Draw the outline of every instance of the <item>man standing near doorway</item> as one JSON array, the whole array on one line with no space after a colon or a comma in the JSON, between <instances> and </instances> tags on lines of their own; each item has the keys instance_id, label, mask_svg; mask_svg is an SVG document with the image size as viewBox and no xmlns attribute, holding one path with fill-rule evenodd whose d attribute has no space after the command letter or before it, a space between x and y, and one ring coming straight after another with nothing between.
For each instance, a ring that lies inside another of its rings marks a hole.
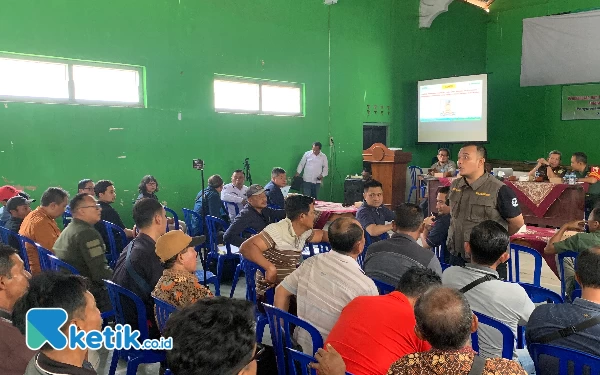
<instances>
[{"instance_id":1,"label":"man standing near doorway","mask_svg":"<svg viewBox=\"0 0 600 375\"><path fill-rule=\"evenodd\" d=\"M305 152L297 168L297 172L294 176L299 176L303 169L304 170L303 179L304 180L303 187L303 191L304 195L310 196L316 199L323 179L328 175L328 161L326 155L321 152L322 144L319 142L313 142L312 150Z\"/></svg>"},{"instance_id":2,"label":"man standing near doorway","mask_svg":"<svg viewBox=\"0 0 600 375\"><path fill-rule=\"evenodd\" d=\"M486 172L485 165L487 154L485 147L474 143L467 143L459 150L458 167L461 177L452 182L448 196L451 210L451 220L447 243L450 264L460 266L470 261L469 255L465 254L465 242L469 241L471 230L478 224L486 220L496 221L508 231L509 236L514 234L525 224L518 201L515 194L509 187ZM507 268L505 262L496 267L500 277L506 279Z\"/></svg>"}]
</instances>

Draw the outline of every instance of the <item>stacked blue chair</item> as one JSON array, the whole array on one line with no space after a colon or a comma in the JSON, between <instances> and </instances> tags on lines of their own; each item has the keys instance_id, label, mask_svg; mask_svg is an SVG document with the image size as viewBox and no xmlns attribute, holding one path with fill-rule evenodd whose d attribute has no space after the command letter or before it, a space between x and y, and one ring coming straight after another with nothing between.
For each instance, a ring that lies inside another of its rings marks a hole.
<instances>
[{"instance_id":1,"label":"stacked blue chair","mask_svg":"<svg viewBox=\"0 0 600 375\"><path fill-rule=\"evenodd\" d=\"M114 269L119 256L121 251L128 245L129 241L124 230L120 227L112 223L102 219L106 231L109 243L107 245L109 249L108 263L111 268ZM120 243L122 246L119 250L115 236L116 232L120 238Z\"/></svg>"},{"instance_id":2,"label":"stacked blue chair","mask_svg":"<svg viewBox=\"0 0 600 375\"><path fill-rule=\"evenodd\" d=\"M576 259L579 253L572 251L566 251L558 254L558 262L561 281L561 294L564 300L570 299L566 295L566 286L564 274L564 258L573 258L573 263L576 267ZM575 290L581 289L579 285L575 281ZM580 291L579 294L580 297Z\"/></svg>"},{"instance_id":3,"label":"stacked blue chair","mask_svg":"<svg viewBox=\"0 0 600 375\"><path fill-rule=\"evenodd\" d=\"M262 338L264 333L264 329L268 322L267 315L260 310L257 305L257 300L255 276L256 272L259 271L264 274L264 269L250 261L242 258L241 262L246 278L246 299L255 305L255 314L257 338L257 342L262 342ZM265 298L267 303L272 305L274 302L274 288L270 288L266 292Z\"/></svg>"},{"instance_id":4,"label":"stacked blue chair","mask_svg":"<svg viewBox=\"0 0 600 375\"><path fill-rule=\"evenodd\" d=\"M487 325L498 330L502 335L503 344L502 351L502 358L505 358L511 360L513 359L513 353L515 346L516 340L515 336L510 328L505 324L493 318L479 312L473 311L477 317L480 325ZM477 331L471 334L472 347L474 351L479 352L479 345Z\"/></svg>"},{"instance_id":5,"label":"stacked blue chair","mask_svg":"<svg viewBox=\"0 0 600 375\"><path fill-rule=\"evenodd\" d=\"M240 261L237 265L234 274L231 291L230 292L230 298L233 298L236 286L238 282L240 273L243 271L243 267L242 262L243 262L243 258L240 254ZM253 228L247 228L239 235L243 236L244 233L247 233L251 236L258 234Z\"/></svg>"},{"instance_id":6,"label":"stacked blue chair","mask_svg":"<svg viewBox=\"0 0 600 375\"><path fill-rule=\"evenodd\" d=\"M52 266L51 265L49 256L54 256L54 254L40 245L36 243L36 247L39 259L41 272L42 271L47 271L52 270Z\"/></svg>"},{"instance_id":7,"label":"stacked blue chair","mask_svg":"<svg viewBox=\"0 0 600 375\"><path fill-rule=\"evenodd\" d=\"M159 331L162 333L165 331L166 323L171 315L173 313L177 311L176 307L158 298L153 297L155 304L155 315Z\"/></svg>"},{"instance_id":8,"label":"stacked blue chair","mask_svg":"<svg viewBox=\"0 0 600 375\"><path fill-rule=\"evenodd\" d=\"M539 252L534 249L521 245L510 243L511 256L507 264L508 268L508 281L520 282L520 253L526 253L534 257L533 285L537 286L541 286L542 256Z\"/></svg>"},{"instance_id":9,"label":"stacked blue chair","mask_svg":"<svg viewBox=\"0 0 600 375\"><path fill-rule=\"evenodd\" d=\"M121 301L121 299L129 299L135 304L136 312L138 319L139 341L142 342L149 338L148 329L146 319L146 309L142 300L134 293L108 280L104 280L115 314L115 318L116 324L127 325ZM146 363L151 363L164 362L166 358L165 352L156 350L138 350L134 348L126 349L114 350L108 375L115 375L118 359L123 359L127 361L127 375L136 375L139 364Z\"/></svg>"},{"instance_id":10,"label":"stacked blue chair","mask_svg":"<svg viewBox=\"0 0 600 375\"><path fill-rule=\"evenodd\" d=\"M409 170L411 179L411 186L409 191L408 202L410 202L412 195L413 191L418 189L421 196L421 198L425 197L425 193L426 187L424 183L418 180L417 170L418 170L420 175L423 175L423 171L420 167L416 166L409 166Z\"/></svg>"},{"instance_id":11,"label":"stacked blue chair","mask_svg":"<svg viewBox=\"0 0 600 375\"><path fill-rule=\"evenodd\" d=\"M294 366L295 366L291 356L285 357L286 349L293 349L292 336L292 326L300 327L308 332L312 339L312 347L316 350L323 347L323 340L319 331L311 324L299 318L284 311L267 304L263 304L265 308L269 321L271 336L276 357L278 370L279 375L285 375L291 373Z\"/></svg>"},{"instance_id":12,"label":"stacked blue chair","mask_svg":"<svg viewBox=\"0 0 600 375\"><path fill-rule=\"evenodd\" d=\"M385 295L395 291L395 287L391 285L376 279L372 279L377 287L380 295Z\"/></svg>"},{"instance_id":13,"label":"stacked blue chair","mask_svg":"<svg viewBox=\"0 0 600 375\"><path fill-rule=\"evenodd\" d=\"M175 230L179 230L180 228L179 224L179 220L178 216L175 211L171 209L166 206L164 206L165 211L171 215L174 222L174 228ZM167 224L166 228L166 232L168 232L170 231L169 224Z\"/></svg>"},{"instance_id":14,"label":"stacked blue chair","mask_svg":"<svg viewBox=\"0 0 600 375\"><path fill-rule=\"evenodd\" d=\"M224 230L228 229L228 224L222 219L210 215L206 217L206 224L208 229L209 239L209 250L206 264L209 265L211 260L216 260L217 264L217 278L219 283L221 282L223 269L225 260L233 260L236 267L240 260L239 248L228 243L219 246L218 231L219 226Z\"/></svg>"},{"instance_id":15,"label":"stacked blue chair","mask_svg":"<svg viewBox=\"0 0 600 375\"><path fill-rule=\"evenodd\" d=\"M585 368L588 368L589 374L600 374L600 358L587 353L571 349L555 346L543 344L531 344L529 348L535 367L536 373L539 375L544 375L544 371L540 367L540 355L549 356L557 358L559 367L558 372L560 374L582 374L586 373Z\"/></svg>"}]
</instances>

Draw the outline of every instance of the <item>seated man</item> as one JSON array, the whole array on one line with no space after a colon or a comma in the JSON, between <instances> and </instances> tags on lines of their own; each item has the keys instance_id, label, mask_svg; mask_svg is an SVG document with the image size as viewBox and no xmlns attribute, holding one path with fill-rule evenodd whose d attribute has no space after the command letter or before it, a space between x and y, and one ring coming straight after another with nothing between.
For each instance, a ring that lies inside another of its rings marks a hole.
<instances>
[{"instance_id":1,"label":"seated man","mask_svg":"<svg viewBox=\"0 0 600 375\"><path fill-rule=\"evenodd\" d=\"M18 195L19 191L14 187L9 185L4 186L0 187L0 226L5 226L5 224L10 218L10 213L5 207L9 199Z\"/></svg>"},{"instance_id":2,"label":"seated man","mask_svg":"<svg viewBox=\"0 0 600 375\"><path fill-rule=\"evenodd\" d=\"M23 261L19 256L17 250L4 244L0 244L0 352L3 358L0 362L0 373L4 375L21 375L24 373L28 363L35 353L27 347L25 338L12 324L12 315L13 308L18 299L25 294L28 288L31 275L25 270Z\"/></svg>"},{"instance_id":3,"label":"seated man","mask_svg":"<svg viewBox=\"0 0 600 375\"><path fill-rule=\"evenodd\" d=\"M287 218L267 226L263 231L244 242L240 248L240 253L250 261L257 264L265 270L266 276L259 271L256 272L256 291L259 299L264 298L265 291L276 286L296 269L302 257L302 252L306 242L329 242L327 233L322 230L313 229L315 216L314 198L303 195L290 195L285 202L285 209Z\"/></svg>"},{"instance_id":4,"label":"seated man","mask_svg":"<svg viewBox=\"0 0 600 375\"><path fill-rule=\"evenodd\" d=\"M223 297L215 297L201 300L184 308L167 321L166 328L164 335L173 339L173 349L167 351L167 364L173 375L206 374L257 375L257 357L256 328L254 313L254 306L248 301Z\"/></svg>"},{"instance_id":5,"label":"seated man","mask_svg":"<svg viewBox=\"0 0 600 375\"><path fill-rule=\"evenodd\" d=\"M450 173L455 174L453 173L457 170L457 166L455 162L449 159L450 155L449 149L445 148L439 148L437 155L437 162L433 164L430 168L436 173Z\"/></svg>"},{"instance_id":6,"label":"seated man","mask_svg":"<svg viewBox=\"0 0 600 375\"><path fill-rule=\"evenodd\" d=\"M31 279L28 292L16 303L13 313L13 324L25 335L27 322L26 315L29 310L35 308L62 308L67 314L67 322L61 328L62 333L69 339L69 326L75 325L78 331L102 330L102 317L96 305L93 295L88 291L86 279L80 276L60 273L43 273ZM67 347L61 350L54 349L47 341L38 353L32 357L24 373L26 375L49 375L53 374L70 375L95 375L96 371L86 359L88 355L88 349L82 349L78 346L74 349Z\"/></svg>"},{"instance_id":7,"label":"seated man","mask_svg":"<svg viewBox=\"0 0 600 375\"><path fill-rule=\"evenodd\" d=\"M422 230L423 225L423 215L419 207L410 203L403 203L396 208L396 218L393 222L394 234L391 238L374 243L368 247L364 263L364 271L368 276L391 285L397 285L402 275L413 266L428 268L441 275L442 271L439 260L432 251L426 250L416 242Z\"/></svg>"},{"instance_id":8,"label":"seated man","mask_svg":"<svg viewBox=\"0 0 600 375\"><path fill-rule=\"evenodd\" d=\"M372 242L378 241L381 235L393 229L391 222L396 218L395 213L383 205L383 194L382 185L379 181L373 180L364 183L364 200L362 206L357 209L356 218L365 230L371 237Z\"/></svg>"},{"instance_id":9,"label":"seated man","mask_svg":"<svg viewBox=\"0 0 600 375\"><path fill-rule=\"evenodd\" d=\"M116 201L116 194L113 182L108 180L99 180L93 189L101 209L101 220L94 225L95 229L100 233L104 242L107 247L109 246L109 241L105 226L102 220L107 221L118 226L123 229L127 237L131 238L135 237L134 231L130 229L127 229L121 219L119 213L110 205ZM120 236L115 235L115 241L119 252L125 247L121 242Z\"/></svg>"},{"instance_id":10,"label":"seated man","mask_svg":"<svg viewBox=\"0 0 600 375\"><path fill-rule=\"evenodd\" d=\"M563 178L567 170L560 165L561 159L561 152L557 150L554 150L549 153L548 160L542 158L538 159L536 166L529 172L529 176L536 176L536 171L538 176L543 178L546 182L551 178Z\"/></svg>"},{"instance_id":11,"label":"seated man","mask_svg":"<svg viewBox=\"0 0 600 375\"><path fill-rule=\"evenodd\" d=\"M226 212L220 195L223 189L223 179L218 175L214 175L208 178L208 187L198 193L195 201L194 210L197 213L201 216L204 214L220 218L228 222L229 222L229 216ZM203 194L205 199L205 203L203 200Z\"/></svg>"},{"instance_id":12,"label":"seated man","mask_svg":"<svg viewBox=\"0 0 600 375\"><path fill-rule=\"evenodd\" d=\"M509 375L528 375L517 362L501 358L485 359L478 357L471 347L470 335L478 329L478 322L476 317L472 312L467 299L461 292L450 288L442 287L435 287L424 293L415 303L415 314L416 322L415 333L420 339L425 340L432 346L432 350L413 354L408 354L396 361L390 368L387 375L435 374L442 375L466 375L471 373L471 369L477 365L481 366L480 374Z\"/></svg>"},{"instance_id":13,"label":"seated man","mask_svg":"<svg viewBox=\"0 0 600 375\"><path fill-rule=\"evenodd\" d=\"M133 219L136 226L139 230L139 234L129 244L120 255L115 266L112 281L135 293L145 303L147 318L149 325L149 334L151 338L160 338L160 333L155 322L154 313L154 302L151 296L151 292L164 272L160 259L156 253L156 241L165 233L167 220L164 208L158 201L151 198L143 198L135 203L133 210ZM132 303L123 301L124 314L128 323L132 325L132 329L137 329L138 325L135 307Z\"/></svg>"},{"instance_id":14,"label":"seated man","mask_svg":"<svg viewBox=\"0 0 600 375\"><path fill-rule=\"evenodd\" d=\"M551 304L542 304L537 306L531 315L526 330L526 344L540 343L572 349L588 353L595 356L600 357L600 325L596 324L590 327L570 331L567 335L561 336L558 331L567 327L575 326L592 318L598 318L600 311L600 247L594 247L580 253L577 259L577 266L575 277L582 288L582 297L575 299L573 303ZM539 362L544 374L558 373L558 364L553 358L549 357Z\"/></svg>"},{"instance_id":15,"label":"seated man","mask_svg":"<svg viewBox=\"0 0 600 375\"><path fill-rule=\"evenodd\" d=\"M43 247L51 251L60 234L60 231L55 220L63 214L68 204L68 193L63 189L56 187L50 187L41 196L40 206L25 216L18 233L34 241ZM37 249L33 245L26 244L26 250L32 275L35 275L41 272Z\"/></svg>"},{"instance_id":16,"label":"seated man","mask_svg":"<svg viewBox=\"0 0 600 375\"><path fill-rule=\"evenodd\" d=\"M224 186L221 192L221 200L224 201L231 202L236 204L239 212L243 208L246 203L246 196L245 194L248 188L248 187L244 185L245 179L244 174L242 170L235 170L232 175L231 179L231 183ZM236 214L235 208L230 205L227 205L226 210L228 214L231 221L235 218Z\"/></svg>"},{"instance_id":17,"label":"seated man","mask_svg":"<svg viewBox=\"0 0 600 375\"><path fill-rule=\"evenodd\" d=\"M474 227L470 235L470 241L465 244L465 250L472 260L463 267L456 266L446 269L442 277L443 285L458 289L466 296L473 310L496 319L507 325L517 337L517 325L523 326L527 324L529 317L535 306L528 296L523 287L516 283L508 283L500 280L495 267L509 259L508 247L509 243L508 232L498 223L487 219ZM486 358L501 357L502 347L502 336L497 330L485 325L481 325L478 332L480 351L480 355ZM527 352L519 352L524 357L519 357L523 364L532 364ZM514 351L513 358L517 360L517 351ZM482 281L478 284L474 284L476 280Z\"/></svg>"},{"instance_id":18,"label":"seated man","mask_svg":"<svg viewBox=\"0 0 600 375\"><path fill-rule=\"evenodd\" d=\"M579 182L585 182L590 184L585 199L585 203L586 213L589 213L596 205L600 200L600 183L596 183L600 180L600 167L593 167L588 165L587 155L582 152L575 152L571 158L571 164L572 170L575 174L576 177Z\"/></svg>"},{"instance_id":19,"label":"seated man","mask_svg":"<svg viewBox=\"0 0 600 375\"><path fill-rule=\"evenodd\" d=\"M73 220L62 232L54 245L53 250L57 257L77 269L81 275L87 277L91 282L89 288L96 300L99 309L104 312L112 309L106 288L103 279L111 279L112 271L108 266L105 254L106 247L99 232L93 227L100 219L101 209L93 197L85 193L77 194L71 201L70 206Z\"/></svg>"},{"instance_id":20,"label":"seated man","mask_svg":"<svg viewBox=\"0 0 600 375\"><path fill-rule=\"evenodd\" d=\"M343 309L337 322L329 334L325 344L330 344L342 355L347 367L347 371L355 375L378 375L385 374L393 362L407 354L428 351L431 347L427 342L418 338L414 331L415 324L414 305L417 299L425 292L432 287L441 285L441 277L431 270L419 267L412 267L402 275L395 292L381 296L361 296L354 299Z\"/></svg>"},{"instance_id":21,"label":"seated man","mask_svg":"<svg viewBox=\"0 0 600 375\"><path fill-rule=\"evenodd\" d=\"M4 209L10 213L10 218L6 223L4 227L15 233L19 233L20 228L24 218L31 212L30 204L36 200L27 199L20 195L18 195L10 199L9 199ZM20 249L20 244L18 238L12 235L9 239L9 244L16 249Z\"/></svg>"},{"instance_id":22,"label":"seated man","mask_svg":"<svg viewBox=\"0 0 600 375\"><path fill-rule=\"evenodd\" d=\"M589 233L583 232L585 225L585 221L575 221L564 224L549 240L544 251L547 254L559 254L563 252L572 251L580 253L585 250L595 247L600 246L600 207L592 210L587 222L588 224ZM566 293L569 297L575 286L574 279L574 266L572 258L564 258L564 275L560 275L565 281ZM563 237L566 231L577 231L581 232L574 235L563 240Z\"/></svg>"},{"instance_id":23,"label":"seated man","mask_svg":"<svg viewBox=\"0 0 600 375\"><path fill-rule=\"evenodd\" d=\"M267 207L267 201L266 190L261 186L256 184L249 187L246 193L246 198L248 203L242 211L236 216L224 235L224 240L229 243L235 246L240 247L244 240L250 237L249 233L244 233L245 229L250 228L259 233L268 225L279 221L285 218L285 210L281 209L272 209ZM241 236L246 234L245 238Z\"/></svg>"},{"instance_id":24,"label":"seated man","mask_svg":"<svg viewBox=\"0 0 600 375\"><path fill-rule=\"evenodd\" d=\"M367 182L373 179L371 170L370 166L364 166L362 171L361 173L361 177L363 182Z\"/></svg>"},{"instance_id":25,"label":"seated man","mask_svg":"<svg viewBox=\"0 0 600 375\"><path fill-rule=\"evenodd\" d=\"M271 176L271 180L265 187L267 197L269 205L277 206L277 208L284 209L284 197L281 188L285 187L287 183L286 171L281 168L277 167L272 169Z\"/></svg>"},{"instance_id":26,"label":"seated man","mask_svg":"<svg viewBox=\"0 0 600 375\"><path fill-rule=\"evenodd\" d=\"M95 190L95 185L92 179L83 179L78 182L78 194L84 193L89 195L93 195Z\"/></svg>"},{"instance_id":27,"label":"seated man","mask_svg":"<svg viewBox=\"0 0 600 375\"><path fill-rule=\"evenodd\" d=\"M436 199L436 208L439 215L427 217L424 221L424 229L420 236L423 248L433 248L444 245L446 244L450 225L451 217L450 213L451 211L449 204L448 195L450 188L447 186L439 188Z\"/></svg>"},{"instance_id":28,"label":"seated man","mask_svg":"<svg viewBox=\"0 0 600 375\"><path fill-rule=\"evenodd\" d=\"M156 253L164 267L163 273L152 292L152 296L160 299L176 307L181 308L194 303L200 299L213 296L210 290L199 284L198 278L195 274L197 263L197 254L195 247L205 242L205 236L191 237L181 231L175 230L162 235L156 242Z\"/></svg>"},{"instance_id":29,"label":"seated man","mask_svg":"<svg viewBox=\"0 0 600 375\"><path fill-rule=\"evenodd\" d=\"M328 231L328 237L332 247L332 251L310 257L302 262L299 267L284 279L276 289L274 306L288 312L291 297L295 295L297 299L297 316L311 323L321 334L323 339L327 339L328 334L335 324L343 308L357 296L375 296L380 294L373 281L365 275L356 261L357 257L364 250L364 235L359 223L354 218L339 218L330 225ZM305 353L312 355L317 348L312 348L312 341L310 336L305 330L296 330L294 334L295 338Z\"/></svg>"}]
</instances>

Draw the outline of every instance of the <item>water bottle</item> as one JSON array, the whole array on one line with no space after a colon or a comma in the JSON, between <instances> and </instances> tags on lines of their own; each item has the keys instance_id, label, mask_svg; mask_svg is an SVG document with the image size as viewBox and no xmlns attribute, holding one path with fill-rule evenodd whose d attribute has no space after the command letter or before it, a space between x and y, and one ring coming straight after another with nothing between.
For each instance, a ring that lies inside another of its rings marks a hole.
<instances>
[{"instance_id":1,"label":"water bottle","mask_svg":"<svg viewBox=\"0 0 600 375\"><path fill-rule=\"evenodd\" d=\"M535 173L535 177L536 179L540 177L540 173L539 170L536 170Z\"/></svg>"},{"instance_id":2,"label":"water bottle","mask_svg":"<svg viewBox=\"0 0 600 375\"><path fill-rule=\"evenodd\" d=\"M571 172L569 175L568 181L569 185L574 185L576 182L576 177L574 173L575 172Z\"/></svg>"},{"instance_id":3,"label":"water bottle","mask_svg":"<svg viewBox=\"0 0 600 375\"><path fill-rule=\"evenodd\" d=\"M570 173L568 171L563 177L563 182L564 184L568 184L568 177Z\"/></svg>"}]
</instances>

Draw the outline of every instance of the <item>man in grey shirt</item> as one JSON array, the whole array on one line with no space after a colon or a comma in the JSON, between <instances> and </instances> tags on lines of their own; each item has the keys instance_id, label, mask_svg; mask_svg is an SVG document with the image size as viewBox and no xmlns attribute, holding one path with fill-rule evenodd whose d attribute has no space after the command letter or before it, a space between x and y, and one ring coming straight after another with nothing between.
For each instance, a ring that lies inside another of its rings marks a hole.
<instances>
[{"instance_id":1,"label":"man in grey shirt","mask_svg":"<svg viewBox=\"0 0 600 375\"><path fill-rule=\"evenodd\" d=\"M394 234L391 238L373 243L367 250L364 265L365 273L370 277L384 282L395 287L404 273L410 268L414 266L431 269L438 274L442 274L441 266L439 261L432 251L423 248L416 242L423 230L423 225L424 216L421 209L416 205L408 203L403 203L396 210L396 218L392 223Z\"/></svg>"}]
</instances>

